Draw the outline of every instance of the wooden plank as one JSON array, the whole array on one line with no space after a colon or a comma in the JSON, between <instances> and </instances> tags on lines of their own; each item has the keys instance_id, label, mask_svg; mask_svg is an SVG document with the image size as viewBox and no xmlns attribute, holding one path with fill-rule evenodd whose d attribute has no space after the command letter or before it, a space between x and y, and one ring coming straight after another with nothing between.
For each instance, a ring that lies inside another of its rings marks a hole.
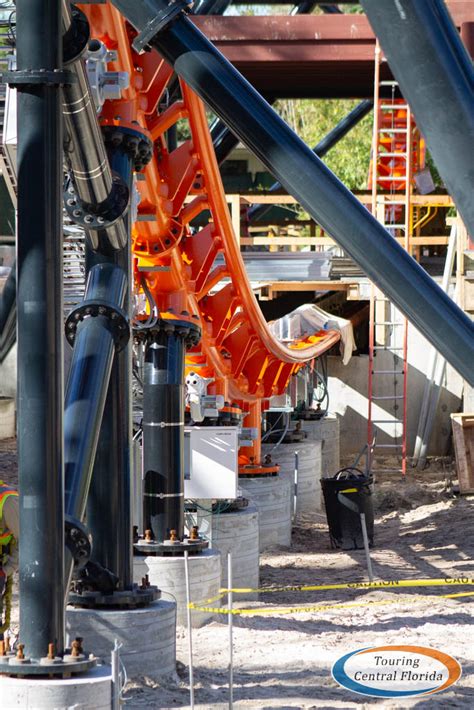
<instances>
[{"instance_id":1,"label":"wooden plank","mask_svg":"<svg viewBox=\"0 0 474 710\"><path fill-rule=\"evenodd\" d=\"M298 281L274 282L258 288L254 290L261 290L263 299L270 300L277 298L280 293L292 292L319 291L348 291L358 284L353 284L343 281L323 281Z\"/></svg>"},{"instance_id":2,"label":"wooden plank","mask_svg":"<svg viewBox=\"0 0 474 710\"><path fill-rule=\"evenodd\" d=\"M451 414L454 444L460 492L462 494L470 494L474 493L474 413L463 413L459 414Z\"/></svg>"},{"instance_id":3,"label":"wooden plank","mask_svg":"<svg viewBox=\"0 0 474 710\"><path fill-rule=\"evenodd\" d=\"M259 237L242 237L240 241L241 245L252 246L302 246L330 246L338 244L331 237L283 237L261 236ZM413 246L448 245L449 236L428 236L426 237L412 237L410 241ZM402 245L404 241L404 237L395 238Z\"/></svg>"},{"instance_id":4,"label":"wooden plank","mask_svg":"<svg viewBox=\"0 0 474 710\"><path fill-rule=\"evenodd\" d=\"M243 194L239 196L241 200L249 204L298 204L298 201L290 195L286 194ZM453 198L449 195L417 195L415 194L411 196L411 205L428 206L449 207L454 206ZM382 200L387 203L394 201L400 201L404 195L390 194L385 194L378 194L378 199ZM364 204L371 204L371 195L368 193L352 193ZM226 197L231 197L231 194Z\"/></svg>"},{"instance_id":5,"label":"wooden plank","mask_svg":"<svg viewBox=\"0 0 474 710\"><path fill-rule=\"evenodd\" d=\"M242 237L240 241L241 245L254 246L308 246L327 246L335 244L334 240L328 237L284 237L262 236L260 237Z\"/></svg>"}]
</instances>

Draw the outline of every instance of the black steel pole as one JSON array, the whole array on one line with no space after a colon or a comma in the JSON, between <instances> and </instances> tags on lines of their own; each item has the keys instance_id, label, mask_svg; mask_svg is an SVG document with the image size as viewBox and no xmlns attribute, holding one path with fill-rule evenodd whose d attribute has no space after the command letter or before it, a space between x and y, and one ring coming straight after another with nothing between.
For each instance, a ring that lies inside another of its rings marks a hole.
<instances>
[{"instance_id":1,"label":"black steel pole","mask_svg":"<svg viewBox=\"0 0 474 710\"><path fill-rule=\"evenodd\" d=\"M175 530L179 539L183 540L184 530L184 374L185 342L183 336L175 330L169 330L165 321L159 330L153 330L146 341L143 389L143 456L144 478L144 521L145 529L151 529L155 540L161 542L169 538L171 530Z\"/></svg>"},{"instance_id":2,"label":"black steel pole","mask_svg":"<svg viewBox=\"0 0 474 710\"><path fill-rule=\"evenodd\" d=\"M473 361L474 355L474 325L463 312L304 143L299 138L183 13L148 41L173 66L175 70L266 166L303 207L345 250L364 270L375 283L468 382L474 383ZM113 0L113 4L139 29L145 28L164 6L159 0L149 0L145 3L128 0Z\"/></svg>"},{"instance_id":3,"label":"black steel pole","mask_svg":"<svg viewBox=\"0 0 474 710\"><path fill-rule=\"evenodd\" d=\"M65 509L68 532L67 540L69 553L66 558L65 569L65 602L68 597L73 564L80 562L85 541L80 529L85 512L97 446L115 351L126 345L129 337L129 323L123 308L127 287L127 279L123 270L110 264L99 264L90 271L84 301L69 314L66 326L66 334L69 341L75 343L69 374L65 402L64 422L65 444Z\"/></svg>"},{"instance_id":4,"label":"black steel pole","mask_svg":"<svg viewBox=\"0 0 474 710\"><path fill-rule=\"evenodd\" d=\"M67 334L71 339L70 331L75 329L73 354L66 391L64 419L65 441L65 513L81 522L84 516L92 471L117 339L119 335L113 323L120 320L120 327L123 331L126 320L122 311L127 289L127 279L122 269L109 264L99 264L90 271L84 300L68 319Z\"/></svg>"},{"instance_id":5,"label":"black steel pole","mask_svg":"<svg viewBox=\"0 0 474 710\"><path fill-rule=\"evenodd\" d=\"M453 197L469 232L474 235L474 202L472 198L474 185L474 71L473 64L442 0L404 0L403 4L396 0L362 0L362 5L378 38L403 94L413 110L418 126L423 134L440 174Z\"/></svg>"},{"instance_id":6,"label":"black steel pole","mask_svg":"<svg viewBox=\"0 0 474 710\"><path fill-rule=\"evenodd\" d=\"M19 79L27 81L32 73L32 84L19 84L17 111L18 119L18 236L17 249L18 285L17 299L18 315L18 418L17 422L20 502L20 640L25 646L25 654L36 660L46 656L49 642L55 644L57 654L64 648L63 565L64 533L63 510L63 382L62 267L62 119L58 70L62 69L61 0L17 0L17 69Z\"/></svg>"},{"instance_id":7,"label":"black steel pole","mask_svg":"<svg viewBox=\"0 0 474 710\"><path fill-rule=\"evenodd\" d=\"M370 112L373 107L373 100L368 99L362 101L352 110L313 148L313 152L320 158L324 157L342 138ZM250 221L255 221L262 218L269 209L269 205L264 205L254 204L248 211L248 217ZM270 188L269 193L277 191L282 187L280 182L276 182Z\"/></svg>"},{"instance_id":8,"label":"black steel pole","mask_svg":"<svg viewBox=\"0 0 474 710\"><path fill-rule=\"evenodd\" d=\"M117 355L114 360L96 454L87 507L87 525L93 540L92 559L113 573L118 579L117 591L124 591L133 587L133 566L131 500L131 458L132 436L131 372L132 345L130 341ZM121 268L127 276L127 291L123 308L130 319L131 249L129 237L127 246L110 257L95 254L90 250L86 251L87 271L95 264L109 260ZM131 156L119 147L109 149L109 159L112 170L121 176L131 192L133 183L133 162ZM128 234L130 225L127 215L125 226Z\"/></svg>"}]
</instances>

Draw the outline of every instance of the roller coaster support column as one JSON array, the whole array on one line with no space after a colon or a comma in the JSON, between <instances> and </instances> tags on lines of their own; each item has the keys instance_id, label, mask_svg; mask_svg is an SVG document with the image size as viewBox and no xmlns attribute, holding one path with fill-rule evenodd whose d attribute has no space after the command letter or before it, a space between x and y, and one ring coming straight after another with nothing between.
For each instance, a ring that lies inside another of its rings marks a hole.
<instances>
[{"instance_id":1,"label":"roller coaster support column","mask_svg":"<svg viewBox=\"0 0 474 710\"><path fill-rule=\"evenodd\" d=\"M95 461L87 508L87 524L94 543L91 560L109 571L118 579L113 595L92 594L87 594L91 606L110 605L132 605L137 602L144 603L143 590L139 590L137 596L133 578L131 501L131 457L132 435L131 372L132 345L130 340L116 356L114 360ZM133 169L142 170L145 154L151 156L151 142L138 131L118 126L103 128L110 165L115 174L119 175L131 194L133 186ZM88 268L92 268L94 264L110 262L120 267L126 275L127 283L124 310L130 319L131 252L130 235L127 245L109 257L87 250L86 257ZM125 226L128 236L130 228L130 216L125 217ZM84 595L81 600L78 596L71 597L72 602L83 601Z\"/></svg>"},{"instance_id":2,"label":"roller coaster support column","mask_svg":"<svg viewBox=\"0 0 474 710\"><path fill-rule=\"evenodd\" d=\"M92 559L117 577L117 591L131 590L133 586L131 502L130 496L131 480L132 413L131 408L131 340L114 358L95 460L87 507L87 525L94 542ZM128 244L110 257L95 253L89 248L86 252L87 271L96 264L109 262L120 267L126 276L127 286L123 310L130 319L130 299L131 269L130 238ZM133 157L125 151L125 140L115 148L110 145L109 158L111 168L121 177L131 193L133 182ZM141 139L137 136L136 143Z\"/></svg>"},{"instance_id":3,"label":"roller coaster support column","mask_svg":"<svg viewBox=\"0 0 474 710\"><path fill-rule=\"evenodd\" d=\"M199 329L192 321L170 318L161 318L156 326L145 335L145 357L143 391L143 456L144 478L144 513L145 529L151 531L152 539L158 544L175 538L177 542L184 540L184 371L185 352L187 344L196 344L199 339Z\"/></svg>"},{"instance_id":4,"label":"roller coaster support column","mask_svg":"<svg viewBox=\"0 0 474 710\"><path fill-rule=\"evenodd\" d=\"M474 70L472 62L455 27L443 0L386 0L361 0L362 5L379 40L403 94L414 113L418 125L424 136L437 167L462 216L469 232L474 235L474 203L472 196L474 185L474 176L472 156L474 141Z\"/></svg>"},{"instance_id":5,"label":"roller coaster support column","mask_svg":"<svg viewBox=\"0 0 474 710\"><path fill-rule=\"evenodd\" d=\"M66 336L74 348L65 401L65 500L67 537L66 542L77 569L81 568L88 560L90 553L89 539L82 525L85 512L99 435L115 352L125 347L129 339L129 325L127 315L123 310L127 288L127 279L123 270L111 264L99 264L90 271L84 301L71 312L66 323ZM66 568L66 579L68 582L72 567L69 559Z\"/></svg>"},{"instance_id":6,"label":"roller coaster support column","mask_svg":"<svg viewBox=\"0 0 474 710\"><path fill-rule=\"evenodd\" d=\"M161 0L112 0L114 4L140 32L133 44L138 50L150 45L158 50L188 84L253 152L305 209L348 253L377 285L468 382L474 383L472 364L474 349L474 326L470 320L368 211L296 135L251 86L177 7L178 3L169 6Z\"/></svg>"},{"instance_id":7,"label":"roller coaster support column","mask_svg":"<svg viewBox=\"0 0 474 710\"><path fill-rule=\"evenodd\" d=\"M20 640L28 657L38 660L47 655L50 642L60 654L64 644L63 544L64 538L63 503L63 399L62 252L61 245L62 223L62 177L61 84L66 78L62 71L61 16L60 0L17 0L17 71L10 74L8 81L18 89L18 231L17 254L18 282L17 303L18 319L18 441L20 504Z\"/></svg>"}]
</instances>

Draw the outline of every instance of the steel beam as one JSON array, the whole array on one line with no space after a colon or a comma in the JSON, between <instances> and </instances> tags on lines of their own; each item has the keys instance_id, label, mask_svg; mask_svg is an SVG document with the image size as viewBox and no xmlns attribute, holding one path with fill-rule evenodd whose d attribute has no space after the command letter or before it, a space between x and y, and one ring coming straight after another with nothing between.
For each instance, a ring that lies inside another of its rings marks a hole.
<instances>
[{"instance_id":1,"label":"steel beam","mask_svg":"<svg viewBox=\"0 0 474 710\"><path fill-rule=\"evenodd\" d=\"M439 171L456 204L469 232L474 235L474 201L472 197L474 186L474 74L473 64L447 10L443 0L388 0L382 3L378 0L362 0L362 5L367 14L404 96L409 103Z\"/></svg>"},{"instance_id":2,"label":"steel beam","mask_svg":"<svg viewBox=\"0 0 474 710\"><path fill-rule=\"evenodd\" d=\"M18 281L17 301L18 319L18 418L17 422L20 501L20 641L25 645L25 655L37 660L47 655L49 643L54 643L58 654L64 646L63 573L64 530L63 525L63 388L62 265L62 124L60 90L60 73L62 68L61 13L60 0L17 0L17 31L18 119L18 230L17 257Z\"/></svg>"},{"instance_id":3,"label":"steel beam","mask_svg":"<svg viewBox=\"0 0 474 710\"><path fill-rule=\"evenodd\" d=\"M192 21L257 90L266 97L283 98L371 98L373 94L375 35L365 14L335 14L311 15L291 17L286 15L272 16L239 16L209 17L193 16ZM457 28L474 20L474 5L471 0L450 0L447 4ZM381 78L387 80L393 78L387 62L381 65Z\"/></svg>"},{"instance_id":4,"label":"steel beam","mask_svg":"<svg viewBox=\"0 0 474 710\"><path fill-rule=\"evenodd\" d=\"M149 42L173 66L175 70L249 148L324 230L333 237L364 270L373 281L424 335L469 382L474 382L473 362L474 354L474 325L462 310L456 305L324 164L298 137L236 70L197 29L185 15L181 13ZM128 0L114 0L114 4L138 30L143 29L166 6L158 0L149 0L145 3Z\"/></svg>"},{"instance_id":5,"label":"steel beam","mask_svg":"<svg viewBox=\"0 0 474 710\"><path fill-rule=\"evenodd\" d=\"M87 507L87 525L94 541L92 559L111 572L118 578L117 591L132 589L133 581L131 499L131 458L132 436L131 373L132 344L130 340L123 350L116 354L113 364L94 465ZM87 251L87 270L97 263L112 263L121 268L127 278L127 289L123 308L130 319L131 249L129 237L127 246L109 258ZM118 146L109 150L109 159L112 170L121 176L131 192L133 184L133 162L131 157ZM129 221L126 217L126 230L129 234Z\"/></svg>"}]
</instances>

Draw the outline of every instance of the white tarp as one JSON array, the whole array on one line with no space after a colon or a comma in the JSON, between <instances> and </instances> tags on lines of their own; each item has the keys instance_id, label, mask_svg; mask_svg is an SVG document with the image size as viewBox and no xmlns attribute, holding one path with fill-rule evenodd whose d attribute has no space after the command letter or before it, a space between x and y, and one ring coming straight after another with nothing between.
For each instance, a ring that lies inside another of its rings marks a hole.
<instances>
[{"instance_id":1,"label":"white tarp","mask_svg":"<svg viewBox=\"0 0 474 710\"><path fill-rule=\"evenodd\" d=\"M320 330L338 330L341 334L340 346L343 364L347 365L356 349L352 325L350 321L326 312L314 304L304 304L288 314L270 323L270 329L277 339L286 343L309 336Z\"/></svg>"}]
</instances>

